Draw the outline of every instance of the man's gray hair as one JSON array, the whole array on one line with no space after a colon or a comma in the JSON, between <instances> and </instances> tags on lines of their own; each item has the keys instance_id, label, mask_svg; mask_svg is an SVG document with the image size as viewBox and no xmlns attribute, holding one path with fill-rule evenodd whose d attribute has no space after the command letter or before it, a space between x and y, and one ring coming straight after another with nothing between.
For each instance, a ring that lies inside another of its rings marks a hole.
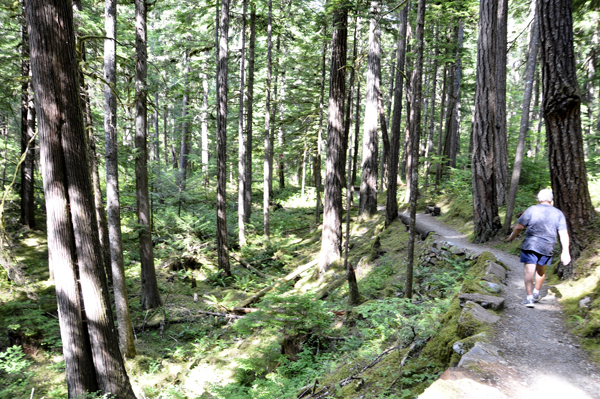
<instances>
[{"instance_id":1,"label":"man's gray hair","mask_svg":"<svg viewBox=\"0 0 600 399\"><path fill-rule=\"evenodd\" d=\"M553 200L553 194L552 190L548 189L543 189L538 193L537 198L538 202L552 202Z\"/></svg>"}]
</instances>

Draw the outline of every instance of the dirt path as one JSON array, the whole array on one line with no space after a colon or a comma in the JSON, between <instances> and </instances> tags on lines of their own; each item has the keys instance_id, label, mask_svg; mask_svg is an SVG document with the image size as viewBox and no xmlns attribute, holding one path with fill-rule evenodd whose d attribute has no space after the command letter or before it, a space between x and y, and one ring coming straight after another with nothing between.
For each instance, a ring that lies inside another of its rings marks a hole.
<instances>
[{"instance_id":1,"label":"dirt path","mask_svg":"<svg viewBox=\"0 0 600 399\"><path fill-rule=\"evenodd\" d=\"M561 308L555 297L545 284L542 290L542 298L533 309L524 307L521 303L525 296L523 277L523 267L518 257L488 246L470 243L464 235L445 225L438 219L429 215L419 214L417 218L418 223L437 233L444 240L477 253L488 251L492 253L509 268L506 286L502 293L506 301L505 308L500 321L495 327L495 334L491 339L491 344L499 348L506 361L506 365L492 365L489 370L483 370L484 383L495 388L507 397L528 399L539 398L582 399L595 398L600 399L600 369L589 360L589 356L581 349L576 337L568 331Z\"/></svg>"}]
</instances>

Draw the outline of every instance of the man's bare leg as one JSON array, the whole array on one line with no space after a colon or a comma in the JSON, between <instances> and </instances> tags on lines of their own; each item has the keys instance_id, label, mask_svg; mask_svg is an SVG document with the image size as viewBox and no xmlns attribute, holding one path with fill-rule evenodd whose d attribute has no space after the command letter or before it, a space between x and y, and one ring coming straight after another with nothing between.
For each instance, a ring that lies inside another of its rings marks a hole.
<instances>
[{"instance_id":1,"label":"man's bare leg","mask_svg":"<svg viewBox=\"0 0 600 399\"><path fill-rule=\"evenodd\" d=\"M546 266L544 265L538 265L540 264L536 265L535 288L539 291L540 291L542 286L545 279L545 270Z\"/></svg>"},{"instance_id":2,"label":"man's bare leg","mask_svg":"<svg viewBox=\"0 0 600 399\"><path fill-rule=\"evenodd\" d=\"M524 278L526 293L529 297L533 295L533 283L534 275L536 271L536 264L526 264L528 263L524 264L524 270L525 278Z\"/></svg>"}]
</instances>

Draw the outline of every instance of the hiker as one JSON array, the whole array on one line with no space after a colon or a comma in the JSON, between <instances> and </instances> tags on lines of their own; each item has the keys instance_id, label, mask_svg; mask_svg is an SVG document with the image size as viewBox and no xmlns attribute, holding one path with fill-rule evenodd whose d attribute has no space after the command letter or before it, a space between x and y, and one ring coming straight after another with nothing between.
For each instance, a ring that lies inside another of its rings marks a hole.
<instances>
[{"instance_id":1,"label":"hiker","mask_svg":"<svg viewBox=\"0 0 600 399\"><path fill-rule=\"evenodd\" d=\"M533 308L535 303L540 300L540 290L545 278L545 267L551 263L557 232L562 246L561 261L566 267L571 261L569 250L569 238L565 216L561 211L553 206L553 192L548 189L542 189L537 196L539 204L529 207L519 218L509 238L511 242L526 228L526 236L521 248L521 260L524 264L524 279L527 296L523 303L527 308ZM534 273L536 275L534 288Z\"/></svg>"}]
</instances>

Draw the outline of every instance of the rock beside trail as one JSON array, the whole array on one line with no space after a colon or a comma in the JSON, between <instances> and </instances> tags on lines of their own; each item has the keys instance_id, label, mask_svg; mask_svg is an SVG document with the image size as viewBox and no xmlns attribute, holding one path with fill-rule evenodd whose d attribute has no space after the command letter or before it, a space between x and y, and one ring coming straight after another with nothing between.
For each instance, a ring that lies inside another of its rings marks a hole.
<instances>
[{"instance_id":1,"label":"rock beside trail","mask_svg":"<svg viewBox=\"0 0 600 399\"><path fill-rule=\"evenodd\" d=\"M498 277L503 283L506 279L506 269L502 266L498 264L493 262L489 262L487 267L486 270L485 274L489 276L490 275Z\"/></svg>"},{"instance_id":2,"label":"rock beside trail","mask_svg":"<svg viewBox=\"0 0 600 399\"><path fill-rule=\"evenodd\" d=\"M487 324L496 324L501 318L491 313L475 302L467 301L464 306L458 321L457 330L457 335L462 338L465 338L474 334L482 327Z\"/></svg>"},{"instance_id":3,"label":"rock beside trail","mask_svg":"<svg viewBox=\"0 0 600 399\"><path fill-rule=\"evenodd\" d=\"M478 381L478 376L468 370L460 368L450 368L443 373L440 378L424 391L418 398L420 399L508 399L509 397L496 388L489 386Z\"/></svg>"},{"instance_id":4,"label":"rock beside trail","mask_svg":"<svg viewBox=\"0 0 600 399\"><path fill-rule=\"evenodd\" d=\"M495 363L504 364L506 363L499 353L499 349L493 345L487 344L483 342L476 342L473 348L468 352L462 356L460 361L457 367L467 367L467 366L484 362L485 363Z\"/></svg>"},{"instance_id":5,"label":"rock beside trail","mask_svg":"<svg viewBox=\"0 0 600 399\"><path fill-rule=\"evenodd\" d=\"M503 297L487 295L479 294L473 294L463 293L459 295L459 303L462 308L468 300L469 301L474 302L482 306L483 308L495 310L499 310L503 309L505 300Z\"/></svg>"}]
</instances>

